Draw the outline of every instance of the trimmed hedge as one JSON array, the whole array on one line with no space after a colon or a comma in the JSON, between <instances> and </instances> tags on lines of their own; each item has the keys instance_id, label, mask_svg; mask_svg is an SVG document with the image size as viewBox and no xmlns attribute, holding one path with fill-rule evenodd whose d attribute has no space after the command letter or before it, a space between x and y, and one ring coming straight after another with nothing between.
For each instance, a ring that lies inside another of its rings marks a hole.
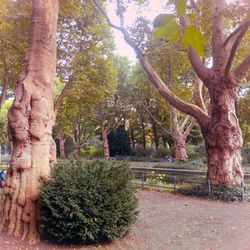
<instances>
[{"instance_id":1,"label":"trimmed hedge","mask_svg":"<svg viewBox=\"0 0 250 250\"><path fill-rule=\"evenodd\" d=\"M70 244L87 244L103 242L108 242L128 234L137 216L137 201L131 183L131 174L127 163L122 162L92 161L74 160L64 165L55 167L52 172L51 179L43 184L41 188L41 234L43 238L48 239L57 243Z\"/></svg>"}]
</instances>

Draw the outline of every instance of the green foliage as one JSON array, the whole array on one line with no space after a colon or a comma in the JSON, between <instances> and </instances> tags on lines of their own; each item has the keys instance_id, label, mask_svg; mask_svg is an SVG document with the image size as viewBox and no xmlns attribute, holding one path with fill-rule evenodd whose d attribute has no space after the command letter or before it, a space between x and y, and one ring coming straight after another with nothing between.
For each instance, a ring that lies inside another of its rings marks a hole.
<instances>
[{"instance_id":1,"label":"green foliage","mask_svg":"<svg viewBox=\"0 0 250 250\"><path fill-rule=\"evenodd\" d=\"M173 1L175 2L177 14L179 17L183 16L186 12L187 4L187 0L177 0Z\"/></svg>"},{"instance_id":2,"label":"green foliage","mask_svg":"<svg viewBox=\"0 0 250 250\"><path fill-rule=\"evenodd\" d=\"M157 28L154 33L155 38L159 39L160 38L166 38L173 42L176 42L180 40L180 28L179 24L173 21L169 21L171 22L168 22L163 26Z\"/></svg>"},{"instance_id":3,"label":"green foliage","mask_svg":"<svg viewBox=\"0 0 250 250\"><path fill-rule=\"evenodd\" d=\"M139 144L139 146L138 144L135 148L134 154L135 152L135 156L140 157L144 157L151 156L152 152L152 149L147 148L145 149L144 150L143 146Z\"/></svg>"},{"instance_id":4,"label":"green foliage","mask_svg":"<svg viewBox=\"0 0 250 250\"><path fill-rule=\"evenodd\" d=\"M136 209L137 203L131 184L131 174L127 163L122 162L90 161L74 160L62 166L55 167L52 172L51 179L43 184L41 188L41 232L43 237L55 242L69 244L83 244L110 241L128 234L132 225L136 219L137 213Z\"/></svg>"},{"instance_id":5,"label":"green foliage","mask_svg":"<svg viewBox=\"0 0 250 250\"><path fill-rule=\"evenodd\" d=\"M205 157L206 154L205 149L205 145L203 144L196 145L190 144L186 144L186 151L189 158L190 159L199 159Z\"/></svg>"},{"instance_id":6,"label":"green foliage","mask_svg":"<svg viewBox=\"0 0 250 250\"><path fill-rule=\"evenodd\" d=\"M204 53L205 44L205 40L203 36L200 31L196 28L192 27L186 27L185 30L185 32L182 38L183 45L188 49L190 45L197 53L197 54L204 58L205 54Z\"/></svg>"},{"instance_id":7,"label":"green foliage","mask_svg":"<svg viewBox=\"0 0 250 250\"><path fill-rule=\"evenodd\" d=\"M244 148L242 151L242 160L243 164L250 164L250 148Z\"/></svg>"},{"instance_id":8,"label":"green foliage","mask_svg":"<svg viewBox=\"0 0 250 250\"><path fill-rule=\"evenodd\" d=\"M109 143L110 149L110 156L121 155L129 155L131 154L131 150L129 138L129 134L128 133L122 125L115 130L111 131L108 136Z\"/></svg>"},{"instance_id":9,"label":"green foliage","mask_svg":"<svg viewBox=\"0 0 250 250\"><path fill-rule=\"evenodd\" d=\"M102 158L104 157L104 153L103 148L97 147L95 145L91 145L85 148L81 149L80 154L81 157L92 159L90 158Z\"/></svg>"},{"instance_id":10,"label":"green foliage","mask_svg":"<svg viewBox=\"0 0 250 250\"><path fill-rule=\"evenodd\" d=\"M158 159L162 159L167 156L171 156L173 152L172 153L172 149L168 148L160 147L158 149L154 151L153 156L153 157Z\"/></svg>"},{"instance_id":11,"label":"green foliage","mask_svg":"<svg viewBox=\"0 0 250 250\"><path fill-rule=\"evenodd\" d=\"M173 20L175 16L172 14L160 14L154 19L153 24L153 25L155 28L163 26L168 22L173 21Z\"/></svg>"}]
</instances>

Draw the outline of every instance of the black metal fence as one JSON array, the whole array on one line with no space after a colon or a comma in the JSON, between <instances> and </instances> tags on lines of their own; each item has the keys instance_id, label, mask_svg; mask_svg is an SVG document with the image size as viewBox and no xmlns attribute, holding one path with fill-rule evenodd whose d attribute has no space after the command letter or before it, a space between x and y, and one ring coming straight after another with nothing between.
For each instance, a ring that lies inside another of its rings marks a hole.
<instances>
[{"instance_id":1,"label":"black metal fence","mask_svg":"<svg viewBox=\"0 0 250 250\"><path fill-rule=\"evenodd\" d=\"M132 167L131 169L134 175L133 184L138 187L142 189L148 188L167 189L177 192L191 194L195 193L204 196L209 196L213 195L218 192L217 186L212 185L209 179L207 179L207 171L175 169L152 168ZM239 200L244 200L250 196L250 174L245 174L245 183L242 182L240 187L238 188L238 192Z\"/></svg>"}]
</instances>

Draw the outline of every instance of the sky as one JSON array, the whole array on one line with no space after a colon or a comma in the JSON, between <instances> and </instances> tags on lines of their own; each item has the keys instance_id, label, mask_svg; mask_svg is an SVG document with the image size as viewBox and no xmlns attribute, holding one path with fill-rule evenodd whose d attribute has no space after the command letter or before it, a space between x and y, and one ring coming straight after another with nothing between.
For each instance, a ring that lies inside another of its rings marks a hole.
<instances>
[{"instance_id":1,"label":"sky","mask_svg":"<svg viewBox=\"0 0 250 250\"><path fill-rule=\"evenodd\" d=\"M166 4L166 0L148 0L148 3L143 5L139 8L132 1L129 5L128 9L127 9L124 21L126 26L131 26L135 20L137 16L142 15L144 16L151 21L155 20L154 19L158 14L163 12L164 7ZM136 60L136 56L132 48L128 45L126 43L124 40L123 35L118 31L114 29L112 29L112 31L114 35L116 47L116 53L122 56L126 56L128 57L130 61L135 62ZM109 15L113 23L119 25L119 20L116 15L115 12L116 7L115 3L111 2L107 7L108 11L108 15Z\"/></svg>"}]
</instances>

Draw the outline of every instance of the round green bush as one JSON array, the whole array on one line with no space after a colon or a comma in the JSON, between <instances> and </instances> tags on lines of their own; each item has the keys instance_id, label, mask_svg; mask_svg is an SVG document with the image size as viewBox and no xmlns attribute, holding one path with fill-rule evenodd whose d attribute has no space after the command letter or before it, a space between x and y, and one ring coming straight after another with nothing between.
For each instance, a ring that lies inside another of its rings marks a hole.
<instances>
[{"instance_id":1,"label":"round green bush","mask_svg":"<svg viewBox=\"0 0 250 250\"><path fill-rule=\"evenodd\" d=\"M129 233L132 225L135 222L137 214L137 201L131 183L131 174L127 163L122 162L92 161L73 160L67 164L55 167L52 172L51 179L43 184L41 188L41 203L40 207L41 213L41 233L42 237L58 243L69 244L87 244L111 241L117 238L124 236Z\"/></svg>"}]
</instances>

